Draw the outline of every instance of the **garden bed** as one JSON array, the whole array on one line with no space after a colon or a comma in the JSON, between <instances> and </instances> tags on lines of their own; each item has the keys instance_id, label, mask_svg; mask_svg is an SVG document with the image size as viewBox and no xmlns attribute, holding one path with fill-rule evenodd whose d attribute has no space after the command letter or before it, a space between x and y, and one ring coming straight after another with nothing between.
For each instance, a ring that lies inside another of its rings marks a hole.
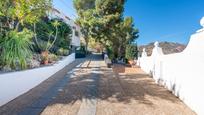
<instances>
[{"instance_id":1,"label":"garden bed","mask_svg":"<svg viewBox=\"0 0 204 115\"><path fill-rule=\"evenodd\" d=\"M5 73L0 74L0 106L3 105L19 96L25 93L31 89L38 85L45 80L50 77L57 72L62 69L67 65L71 63L75 60L75 55L73 52L72 54L68 56L57 62L51 66L40 67L38 68L21 71L20 71Z\"/></svg>"},{"instance_id":2,"label":"garden bed","mask_svg":"<svg viewBox=\"0 0 204 115\"><path fill-rule=\"evenodd\" d=\"M4 66L6 67L0 67L0 75L3 74L8 73L21 71L25 71L33 69L41 68L42 67L53 66L53 65L58 63L60 61L67 57L68 56L57 56L56 54L56 58L58 58L52 61L47 64L43 64L41 61L40 56L40 54L35 54L33 57L33 59L26 63L29 63L27 64L27 68L23 70L19 68L15 69L12 69L9 67ZM38 60L37 58L38 56Z\"/></svg>"}]
</instances>

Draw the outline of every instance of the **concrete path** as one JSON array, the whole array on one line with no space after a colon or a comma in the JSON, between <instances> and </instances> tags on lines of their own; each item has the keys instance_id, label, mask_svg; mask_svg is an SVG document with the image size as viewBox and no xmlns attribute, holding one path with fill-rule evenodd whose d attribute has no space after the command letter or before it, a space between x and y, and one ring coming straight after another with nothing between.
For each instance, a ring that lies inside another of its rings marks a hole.
<instances>
[{"instance_id":1,"label":"concrete path","mask_svg":"<svg viewBox=\"0 0 204 115\"><path fill-rule=\"evenodd\" d=\"M138 68L133 68L127 67L120 65L114 65L113 69L111 68L107 68L105 62L101 59L101 55L93 55L85 59L78 60L73 63L37 87L25 94L5 105L0 108L0 115L39 115L37 114L46 115L194 115L195 113L191 110L182 102L168 91L164 88L155 84L152 78L151 78Z\"/></svg>"}]
</instances>

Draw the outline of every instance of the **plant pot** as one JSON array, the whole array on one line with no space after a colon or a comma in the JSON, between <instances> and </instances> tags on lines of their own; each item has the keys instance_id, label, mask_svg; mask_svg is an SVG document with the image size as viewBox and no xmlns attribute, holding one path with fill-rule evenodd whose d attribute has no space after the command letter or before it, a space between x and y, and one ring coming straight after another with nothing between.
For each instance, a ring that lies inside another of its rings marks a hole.
<instances>
[{"instance_id":1,"label":"plant pot","mask_svg":"<svg viewBox=\"0 0 204 115\"><path fill-rule=\"evenodd\" d=\"M107 65L108 68L111 68L111 65L113 64L109 63Z\"/></svg>"},{"instance_id":2,"label":"plant pot","mask_svg":"<svg viewBox=\"0 0 204 115\"><path fill-rule=\"evenodd\" d=\"M128 64L129 63L131 67L133 67L135 63L134 60L128 60Z\"/></svg>"},{"instance_id":3,"label":"plant pot","mask_svg":"<svg viewBox=\"0 0 204 115\"><path fill-rule=\"evenodd\" d=\"M43 51L42 53L41 51L42 64L47 65L49 62L48 58L49 54L49 52L47 51Z\"/></svg>"},{"instance_id":4,"label":"plant pot","mask_svg":"<svg viewBox=\"0 0 204 115\"><path fill-rule=\"evenodd\" d=\"M49 52L47 51L42 51L41 54L41 56L46 57L48 57Z\"/></svg>"},{"instance_id":5,"label":"plant pot","mask_svg":"<svg viewBox=\"0 0 204 115\"><path fill-rule=\"evenodd\" d=\"M128 60L128 62L131 66L134 62L134 60Z\"/></svg>"},{"instance_id":6,"label":"plant pot","mask_svg":"<svg viewBox=\"0 0 204 115\"><path fill-rule=\"evenodd\" d=\"M45 65L49 64L48 63L48 60L44 60L43 63Z\"/></svg>"}]
</instances>

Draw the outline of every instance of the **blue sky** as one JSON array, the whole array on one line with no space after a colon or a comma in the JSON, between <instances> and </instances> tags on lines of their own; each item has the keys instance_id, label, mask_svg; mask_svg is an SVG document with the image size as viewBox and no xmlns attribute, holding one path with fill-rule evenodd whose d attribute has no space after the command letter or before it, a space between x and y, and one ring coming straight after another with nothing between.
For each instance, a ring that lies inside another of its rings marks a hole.
<instances>
[{"instance_id":1,"label":"blue sky","mask_svg":"<svg viewBox=\"0 0 204 115\"><path fill-rule=\"evenodd\" d=\"M76 10L74 9L72 0L53 0L53 6L58 9L58 10L62 12L68 16L72 19L74 20L77 16Z\"/></svg>"},{"instance_id":2,"label":"blue sky","mask_svg":"<svg viewBox=\"0 0 204 115\"><path fill-rule=\"evenodd\" d=\"M195 33L195 31L201 28L199 22L202 16L204 16L204 0L127 0L125 7L125 11L124 16L131 16L134 18L135 26L139 29L140 33L139 34L140 36L137 41L139 45L144 44L145 44L156 41L166 41L177 42L187 44L189 40L191 34ZM67 15L73 19L77 18L76 17L76 12L74 8L73 7L72 0L54 0L54 6L59 9Z\"/></svg>"}]
</instances>

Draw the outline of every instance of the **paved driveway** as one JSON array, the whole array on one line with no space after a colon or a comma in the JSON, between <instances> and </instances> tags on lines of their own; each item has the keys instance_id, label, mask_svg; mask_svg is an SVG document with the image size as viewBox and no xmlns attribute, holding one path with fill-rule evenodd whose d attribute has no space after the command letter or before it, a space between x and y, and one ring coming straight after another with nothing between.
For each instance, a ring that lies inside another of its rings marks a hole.
<instances>
[{"instance_id":1,"label":"paved driveway","mask_svg":"<svg viewBox=\"0 0 204 115\"><path fill-rule=\"evenodd\" d=\"M152 78L151 78L138 68L125 67L121 65L114 65L113 69L111 68L107 68L105 64L100 55L95 54L85 59L78 60L65 69L43 83L26 94L16 99L4 106L0 108L0 115L6 114L33 115L43 114L41 115L194 115L195 113L189 109L186 105L164 88L155 84Z\"/></svg>"}]
</instances>

